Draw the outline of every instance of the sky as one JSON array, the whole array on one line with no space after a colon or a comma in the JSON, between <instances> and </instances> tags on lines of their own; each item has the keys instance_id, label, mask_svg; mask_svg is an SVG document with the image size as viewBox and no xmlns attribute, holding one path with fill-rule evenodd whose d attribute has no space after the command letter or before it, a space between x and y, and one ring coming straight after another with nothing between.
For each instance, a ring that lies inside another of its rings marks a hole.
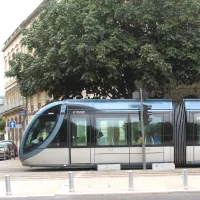
<instances>
[{"instance_id":1,"label":"sky","mask_svg":"<svg viewBox=\"0 0 200 200\"><path fill-rule=\"evenodd\" d=\"M4 43L10 36L21 23L24 20L29 16L32 12L42 1L43 0L0 0L0 29L1 27L0 36L0 95L5 95L4 84L4 69L3 52L1 51L4 45Z\"/></svg>"}]
</instances>

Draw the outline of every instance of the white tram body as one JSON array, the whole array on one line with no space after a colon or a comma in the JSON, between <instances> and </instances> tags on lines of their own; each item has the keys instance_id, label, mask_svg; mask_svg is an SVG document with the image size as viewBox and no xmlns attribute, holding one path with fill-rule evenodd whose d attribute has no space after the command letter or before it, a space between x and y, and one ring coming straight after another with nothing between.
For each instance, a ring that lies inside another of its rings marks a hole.
<instances>
[{"instance_id":1,"label":"white tram body","mask_svg":"<svg viewBox=\"0 0 200 200\"><path fill-rule=\"evenodd\" d=\"M142 167L143 161L142 144L139 136L141 131L140 110L140 104L139 100L129 99L106 99L94 100L69 100L54 102L44 107L36 114L27 127L20 146L20 160L24 166L57 167L95 167L100 164L119 164L123 167ZM198 111L197 107L200 103L198 100L184 100L184 102L173 104L172 100L162 99L150 99L144 101L144 104L151 106L152 116L152 121L144 127L145 154L147 166L151 166L154 163L175 163L176 165L195 164L200 163L200 145L200 127L198 124L198 119L200 122L200 105Z\"/></svg>"}]
</instances>

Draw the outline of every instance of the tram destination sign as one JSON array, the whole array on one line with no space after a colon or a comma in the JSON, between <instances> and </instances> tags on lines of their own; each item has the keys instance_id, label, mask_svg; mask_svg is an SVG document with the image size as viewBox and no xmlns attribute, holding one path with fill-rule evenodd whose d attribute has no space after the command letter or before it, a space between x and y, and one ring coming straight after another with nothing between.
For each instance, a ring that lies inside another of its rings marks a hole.
<instances>
[{"instance_id":1,"label":"tram destination sign","mask_svg":"<svg viewBox=\"0 0 200 200\"><path fill-rule=\"evenodd\" d=\"M26 115L26 111L25 110L21 110L20 112L19 110L19 115L21 116L25 116Z\"/></svg>"}]
</instances>

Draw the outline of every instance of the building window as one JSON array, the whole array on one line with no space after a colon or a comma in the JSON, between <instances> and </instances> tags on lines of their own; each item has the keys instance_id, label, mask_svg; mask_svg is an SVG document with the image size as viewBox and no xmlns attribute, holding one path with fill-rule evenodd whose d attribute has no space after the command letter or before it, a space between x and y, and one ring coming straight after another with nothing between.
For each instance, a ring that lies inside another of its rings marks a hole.
<instances>
[{"instance_id":1,"label":"building window","mask_svg":"<svg viewBox=\"0 0 200 200\"><path fill-rule=\"evenodd\" d=\"M50 98L46 93L46 105L50 103Z\"/></svg>"},{"instance_id":2,"label":"building window","mask_svg":"<svg viewBox=\"0 0 200 200\"><path fill-rule=\"evenodd\" d=\"M38 109L42 108L41 107L41 93L39 93L38 95L37 93L37 97Z\"/></svg>"},{"instance_id":3,"label":"building window","mask_svg":"<svg viewBox=\"0 0 200 200\"><path fill-rule=\"evenodd\" d=\"M11 56L10 55L8 59L8 63L7 68L8 66L7 70L9 71L10 67L9 66L9 61L11 60Z\"/></svg>"},{"instance_id":4,"label":"building window","mask_svg":"<svg viewBox=\"0 0 200 200\"><path fill-rule=\"evenodd\" d=\"M31 96L30 99L30 108L31 112L34 111L33 96Z\"/></svg>"},{"instance_id":5,"label":"building window","mask_svg":"<svg viewBox=\"0 0 200 200\"><path fill-rule=\"evenodd\" d=\"M7 72L7 62L9 61L5 60L5 72Z\"/></svg>"}]
</instances>

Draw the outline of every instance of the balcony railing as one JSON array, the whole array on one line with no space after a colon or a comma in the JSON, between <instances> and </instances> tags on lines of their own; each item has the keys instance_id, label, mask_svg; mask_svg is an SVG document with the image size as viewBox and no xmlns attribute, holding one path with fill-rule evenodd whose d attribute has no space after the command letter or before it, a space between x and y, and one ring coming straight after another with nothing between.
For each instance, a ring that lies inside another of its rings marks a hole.
<instances>
[{"instance_id":1,"label":"balcony railing","mask_svg":"<svg viewBox=\"0 0 200 200\"><path fill-rule=\"evenodd\" d=\"M3 105L5 106L0 106L0 114L4 113L12 109L23 106L26 106L26 99L20 99L22 100L18 100L13 102L9 104Z\"/></svg>"}]
</instances>

